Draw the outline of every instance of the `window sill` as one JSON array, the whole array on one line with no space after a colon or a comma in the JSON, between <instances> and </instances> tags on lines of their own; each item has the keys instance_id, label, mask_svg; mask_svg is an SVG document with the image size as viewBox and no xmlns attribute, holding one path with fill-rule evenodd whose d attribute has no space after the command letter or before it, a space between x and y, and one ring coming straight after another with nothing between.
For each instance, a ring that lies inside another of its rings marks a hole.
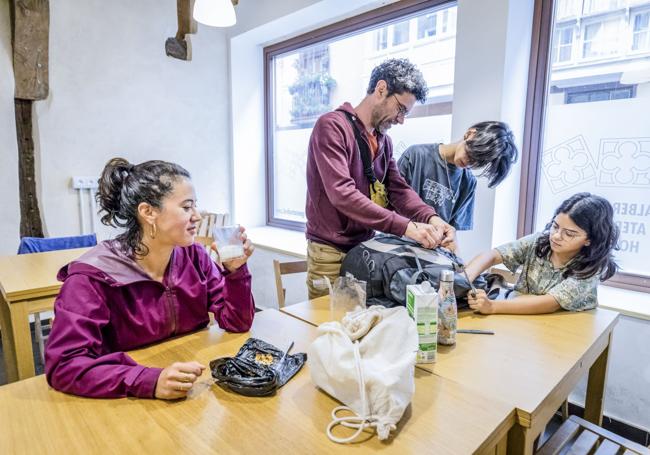
<instances>
[{"instance_id":1,"label":"window sill","mask_svg":"<svg viewBox=\"0 0 650 455\"><path fill-rule=\"evenodd\" d=\"M247 228L247 233L253 244L257 247L301 258L306 260L307 242L304 232L295 231L286 229L266 226Z\"/></svg>"},{"instance_id":2,"label":"window sill","mask_svg":"<svg viewBox=\"0 0 650 455\"><path fill-rule=\"evenodd\" d=\"M613 310L627 316L641 319L650 320L650 294L646 293L616 288L609 286L599 285L598 292L599 307Z\"/></svg>"}]
</instances>

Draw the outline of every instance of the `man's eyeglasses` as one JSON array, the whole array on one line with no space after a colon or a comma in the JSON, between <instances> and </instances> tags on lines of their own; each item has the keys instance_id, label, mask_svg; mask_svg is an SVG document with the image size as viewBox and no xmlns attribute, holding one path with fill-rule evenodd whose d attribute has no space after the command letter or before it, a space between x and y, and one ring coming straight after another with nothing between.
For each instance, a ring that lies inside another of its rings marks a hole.
<instances>
[{"instance_id":1,"label":"man's eyeglasses","mask_svg":"<svg viewBox=\"0 0 650 455\"><path fill-rule=\"evenodd\" d=\"M400 116L404 119L407 115L408 117L409 112L408 108L399 101L395 94L391 94L394 98L398 105L398 116Z\"/></svg>"},{"instance_id":2,"label":"man's eyeglasses","mask_svg":"<svg viewBox=\"0 0 650 455\"><path fill-rule=\"evenodd\" d=\"M577 239L582 237L586 237L586 234L582 234L576 231L568 229L562 228L554 221L551 223L550 232L553 234L559 232L561 239L569 241Z\"/></svg>"}]
</instances>

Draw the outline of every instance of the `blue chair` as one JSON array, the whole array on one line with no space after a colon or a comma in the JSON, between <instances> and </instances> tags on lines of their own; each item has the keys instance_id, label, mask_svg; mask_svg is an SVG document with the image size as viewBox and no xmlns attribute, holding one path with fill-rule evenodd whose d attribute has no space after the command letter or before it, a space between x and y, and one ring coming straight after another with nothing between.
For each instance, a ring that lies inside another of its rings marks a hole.
<instances>
[{"instance_id":1,"label":"blue chair","mask_svg":"<svg viewBox=\"0 0 650 455\"><path fill-rule=\"evenodd\" d=\"M97 245L97 239L95 234L66 237L47 238L27 237L22 237L18 250L18 254L26 254L87 247L91 247ZM34 321L35 335L41 360L44 364L44 344L47 337L43 335L43 330L49 328L50 325L42 326L39 313L34 313Z\"/></svg>"},{"instance_id":2,"label":"blue chair","mask_svg":"<svg viewBox=\"0 0 650 455\"><path fill-rule=\"evenodd\" d=\"M32 237L22 237L18 250L18 254L37 253L50 251L70 249L86 247L91 247L97 245L97 239L95 234L84 235L67 237L44 238Z\"/></svg>"}]
</instances>

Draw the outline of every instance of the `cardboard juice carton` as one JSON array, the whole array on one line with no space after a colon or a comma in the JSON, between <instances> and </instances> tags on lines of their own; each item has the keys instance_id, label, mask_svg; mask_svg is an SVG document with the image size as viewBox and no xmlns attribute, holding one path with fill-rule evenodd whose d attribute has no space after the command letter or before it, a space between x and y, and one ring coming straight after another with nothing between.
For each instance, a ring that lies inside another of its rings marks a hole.
<instances>
[{"instance_id":1,"label":"cardboard juice carton","mask_svg":"<svg viewBox=\"0 0 650 455\"><path fill-rule=\"evenodd\" d=\"M417 356L417 363L432 363L436 361L438 328L438 312L439 298L438 294L428 281L417 285L407 285L406 290L406 306L409 313L416 323L419 341L419 348Z\"/></svg>"}]
</instances>

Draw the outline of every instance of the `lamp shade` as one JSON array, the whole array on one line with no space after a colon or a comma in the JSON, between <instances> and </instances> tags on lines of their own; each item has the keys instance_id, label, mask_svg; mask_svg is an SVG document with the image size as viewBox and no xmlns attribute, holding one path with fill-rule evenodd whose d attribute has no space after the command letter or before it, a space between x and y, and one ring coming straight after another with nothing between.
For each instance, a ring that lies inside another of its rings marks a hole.
<instances>
[{"instance_id":1,"label":"lamp shade","mask_svg":"<svg viewBox=\"0 0 650 455\"><path fill-rule=\"evenodd\" d=\"M218 27L226 27L234 25L236 22L236 18L234 8L230 0L195 0L193 16L196 21L209 26Z\"/></svg>"}]
</instances>

